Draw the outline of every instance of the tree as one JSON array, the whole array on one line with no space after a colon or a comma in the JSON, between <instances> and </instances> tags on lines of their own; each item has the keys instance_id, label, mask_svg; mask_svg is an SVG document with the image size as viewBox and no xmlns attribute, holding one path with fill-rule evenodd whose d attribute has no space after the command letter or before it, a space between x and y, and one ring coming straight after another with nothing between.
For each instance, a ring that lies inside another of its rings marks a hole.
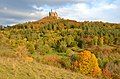
<instances>
[{"instance_id":1,"label":"tree","mask_svg":"<svg viewBox=\"0 0 120 79\"><path fill-rule=\"evenodd\" d=\"M65 41L61 41L60 43L59 50L60 48L60 52L66 52L67 48L67 45Z\"/></svg>"},{"instance_id":2,"label":"tree","mask_svg":"<svg viewBox=\"0 0 120 79\"><path fill-rule=\"evenodd\" d=\"M101 46L102 48L103 44L104 41L102 36L99 40L99 46Z\"/></svg>"},{"instance_id":3,"label":"tree","mask_svg":"<svg viewBox=\"0 0 120 79\"><path fill-rule=\"evenodd\" d=\"M78 48L79 46L82 50L85 46L85 41L81 39L81 40L78 41Z\"/></svg>"},{"instance_id":4,"label":"tree","mask_svg":"<svg viewBox=\"0 0 120 79\"><path fill-rule=\"evenodd\" d=\"M93 41L93 45L96 45L97 47L98 43L98 36L94 36Z\"/></svg>"},{"instance_id":5,"label":"tree","mask_svg":"<svg viewBox=\"0 0 120 79\"><path fill-rule=\"evenodd\" d=\"M97 59L94 54L93 55L90 51L84 50L86 51L80 52L77 54L79 56L75 56L75 58L72 64L73 68L76 69L78 70L76 71L78 71L82 74L88 75L97 76L101 74L101 69L99 68ZM77 57L77 58L76 59L76 57Z\"/></svg>"},{"instance_id":6,"label":"tree","mask_svg":"<svg viewBox=\"0 0 120 79\"><path fill-rule=\"evenodd\" d=\"M72 47L72 43L74 42L74 37L73 39L72 35L68 35L70 36L65 36L65 40L67 44L68 47Z\"/></svg>"},{"instance_id":7,"label":"tree","mask_svg":"<svg viewBox=\"0 0 120 79\"><path fill-rule=\"evenodd\" d=\"M35 52L35 47L33 43L31 42L27 42L27 46L28 50L30 53L30 54L34 54Z\"/></svg>"}]
</instances>

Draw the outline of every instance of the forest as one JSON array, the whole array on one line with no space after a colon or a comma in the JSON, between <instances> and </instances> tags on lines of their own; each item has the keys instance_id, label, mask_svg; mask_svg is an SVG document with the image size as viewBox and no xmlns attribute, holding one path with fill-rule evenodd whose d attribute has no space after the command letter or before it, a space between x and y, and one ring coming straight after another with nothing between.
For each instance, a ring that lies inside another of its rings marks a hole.
<instances>
[{"instance_id":1,"label":"forest","mask_svg":"<svg viewBox=\"0 0 120 79\"><path fill-rule=\"evenodd\" d=\"M73 20L65 19L60 19L62 18L57 19L56 17L46 17L42 19L37 21L32 22L28 22L5 27L1 26L0 27L0 55L1 59L0 60L3 58L7 58L14 59L18 61L24 60L26 62L32 63L36 62L55 67L67 70L72 72L79 73L86 76L99 79L120 79L120 24L99 22L98 21L94 22L89 21L79 22ZM0 68L0 73L2 76L2 69ZM0 62L0 66L1 68L2 67L1 63ZM12 77L14 74L10 75L8 75ZM32 67L34 68L35 63Z\"/></svg>"}]
</instances>

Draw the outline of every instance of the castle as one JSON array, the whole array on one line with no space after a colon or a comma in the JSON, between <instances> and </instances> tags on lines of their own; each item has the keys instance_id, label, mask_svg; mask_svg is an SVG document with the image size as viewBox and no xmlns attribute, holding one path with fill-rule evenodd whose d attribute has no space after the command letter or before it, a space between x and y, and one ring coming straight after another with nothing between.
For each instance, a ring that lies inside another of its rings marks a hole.
<instances>
[{"instance_id":1,"label":"castle","mask_svg":"<svg viewBox=\"0 0 120 79\"><path fill-rule=\"evenodd\" d=\"M49 17L54 17L59 18L57 12L53 12L51 8L51 12L49 12Z\"/></svg>"}]
</instances>

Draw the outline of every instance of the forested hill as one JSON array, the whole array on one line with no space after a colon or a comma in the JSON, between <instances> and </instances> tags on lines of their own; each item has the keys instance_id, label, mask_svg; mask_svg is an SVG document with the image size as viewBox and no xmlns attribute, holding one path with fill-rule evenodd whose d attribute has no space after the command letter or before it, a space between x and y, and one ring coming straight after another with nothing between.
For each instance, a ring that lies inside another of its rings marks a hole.
<instances>
[{"instance_id":1,"label":"forested hill","mask_svg":"<svg viewBox=\"0 0 120 79\"><path fill-rule=\"evenodd\" d=\"M0 33L0 55L1 57L14 58L18 60L23 60L33 62L40 62L44 64L50 65L61 68L65 68L66 70L70 70L72 71L81 73L81 74L99 78L104 78L111 79L109 78L119 79L120 77L120 49L120 24L107 23L99 22L89 22L87 21L83 22L79 22L72 20L64 19L48 16L40 20L32 22L28 22L11 26L5 28L1 28Z\"/></svg>"},{"instance_id":2,"label":"forested hill","mask_svg":"<svg viewBox=\"0 0 120 79\"><path fill-rule=\"evenodd\" d=\"M115 44L119 44L120 30L120 24L109 23L97 22L98 21L94 22L91 22L87 21L83 22L79 22L72 20L66 19L68 20L64 19L59 19L61 18L57 19L56 17L49 16L45 17L40 20L33 22L28 22L21 24L19 24L5 28L6 29L17 29L30 30L34 29L32 30L37 30L37 33L39 29L39 34L45 35L42 33L54 32L55 33L60 34L60 36L71 35L73 35L75 39L76 37L77 39L76 34L77 36L81 38L82 36L82 39L85 39L89 38L89 40L97 36L99 38L103 37L104 39L104 44L111 44L111 45L115 43ZM52 33L48 33L50 34ZM76 35L74 35L75 33ZM87 40L83 40L85 41ZM88 43L88 40L87 41Z\"/></svg>"},{"instance_id":3,"label":"forested hill","mask_svg":"<svg viewBox=\"0 0 120 79\"><path fill-rule=\"evenodd\" d=\"M78 22L74 20L64 19L63 18L61 19L62 18L57 19L56 17L51 17L49 16L45 17L37 21L23 23L21 24L13 25L12 28L18 28L18 29L22 28L20 29L24 28L28 29L26 28L37 29L38 29L43 26L49 26L50 29L53 25L54 28L55 24L57 29L58 26L62 26L60 27L64 29L67 28L73 28L71 27L75 28L73 27L78 28L84 26L94 27L95 26L96 27L112 29L120 29L120 24L112 23L106 23L108 22L105 23L101 21L96 21L94 22L90 21L92 22L86 21L82 22Z\"/></svg>"}]
</instances>

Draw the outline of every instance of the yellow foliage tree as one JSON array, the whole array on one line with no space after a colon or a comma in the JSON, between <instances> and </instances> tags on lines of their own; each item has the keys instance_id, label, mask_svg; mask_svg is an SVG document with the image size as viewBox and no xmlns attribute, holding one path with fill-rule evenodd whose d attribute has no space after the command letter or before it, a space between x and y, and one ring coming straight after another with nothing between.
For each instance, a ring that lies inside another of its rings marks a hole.
<instances>
[{"instance_id":1,"label":"yellow foliage tree","mask_svg":"<svg viewBox=\"0 0 120 79\"><path fill-rule=\"evenodd\" d=\"M73 64L74 68L77 68L80 72L82 74L88 75L97 76L101 74L101 69L99 68L97 59L94 54L93 55L90 51L84 50L86 51L80 52L76 55L78 55L78 59L76 61L75 60ZM77 62L77 63L76 64L76 62Z\"/></svg>"}]
</instances>

